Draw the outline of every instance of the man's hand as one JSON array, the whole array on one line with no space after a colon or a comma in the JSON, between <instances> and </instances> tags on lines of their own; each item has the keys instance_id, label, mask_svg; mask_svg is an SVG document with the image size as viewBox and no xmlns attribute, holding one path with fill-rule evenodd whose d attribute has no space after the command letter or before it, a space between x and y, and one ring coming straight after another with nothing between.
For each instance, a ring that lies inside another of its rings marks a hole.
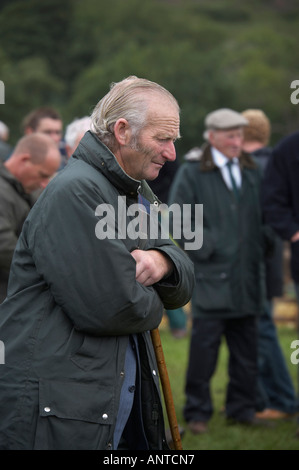
<instances>
[{"instance_id":1,"label":"man's hand","mask_svg":"<svg viewBox=\"0 0 299 470\"><path fill-rule=\"evenodd\" d=\"M136 280L145 286L149 286L154 284L159 281L167 275L170 275L174 267L172 261L164 254L157 250L151 250L145 251L137 249L131 252L131 254L136 262Z\"/></svg>"}]
</instances>

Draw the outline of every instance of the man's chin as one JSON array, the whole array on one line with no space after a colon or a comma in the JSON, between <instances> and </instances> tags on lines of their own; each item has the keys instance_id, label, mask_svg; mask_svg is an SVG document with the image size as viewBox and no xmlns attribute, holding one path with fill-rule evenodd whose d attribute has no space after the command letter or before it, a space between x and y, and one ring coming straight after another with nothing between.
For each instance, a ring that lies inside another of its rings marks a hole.
<instances>
[{"instance_id":1,"label":"man's chin","mask_svg":"<svg viewBox=\"0 0 299 470\"><path fill-rule=\"evenodd\" d=\"M160 170L158 171L156 171L154 175L154 171L151 175L152 176L147 177L146 179L150 181L152 181L156 179L159 175Z\"/></svg>"}]
</instances>

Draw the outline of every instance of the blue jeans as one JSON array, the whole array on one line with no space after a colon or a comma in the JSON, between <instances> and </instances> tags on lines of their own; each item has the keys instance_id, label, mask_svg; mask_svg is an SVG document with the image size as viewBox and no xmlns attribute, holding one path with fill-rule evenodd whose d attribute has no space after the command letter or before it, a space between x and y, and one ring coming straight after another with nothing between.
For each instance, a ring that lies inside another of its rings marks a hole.
<instances>
[{"instance_id":1,"label":"blue jeans","mask_svg":"<svg viewBox=\"0 0 299 470\"><path fill-rule=\"evenodd\" d=\"M271 303L267 302L263 313L260 317L258 323L258 374L257 389L256 410L260 411L266 408L276 409L283 412L292 414L296 412L296 395L294 386L284 357L280 346L276 328L273 320L272 313Z\"/></svg>"}]
</instances>

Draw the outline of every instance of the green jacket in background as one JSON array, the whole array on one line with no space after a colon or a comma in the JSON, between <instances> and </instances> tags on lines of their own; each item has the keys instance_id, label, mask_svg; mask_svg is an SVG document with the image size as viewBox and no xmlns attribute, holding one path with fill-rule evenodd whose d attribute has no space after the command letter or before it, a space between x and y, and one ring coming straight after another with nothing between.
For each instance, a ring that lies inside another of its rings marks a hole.
<instances>
[{"instance_id":1,"label":"green jacket in background","mask_svg":"<svg viewBox=\"0 0 299 470\"><path fill-rule=\"evenodd\" d=\"M114 156L92 133L87 132L65 169L52 180L37 201L26 220L13 259L8 290L8 297L0 307L0 340L5 344L5 364L0 365L0 449L69 449L80 450L113 449L113 437L124 375L124 362L130 334L136 334L138 339L141 369L141 391L142 411L146 435L151 449L166 449L162 408L160 399L158 371L149 331L157 328L162 318L164 308L177 308L187 303L190 299L194 283L193 265L183 251L169 240L143 240L142 250L158 249L170 257L175 266L175 274L153 286L146 287L136 281L136 263L130 252L140 246L140 240L127 237L99 239L96 235L96 226L100 219L95 213L99 204L111 204L115 210L117 222L118 196L124 196L128 206L136 203L139 192L153 203L157 200L146 184L132 179L121 169Z\"/></svg>"},{"instance_id":2,"label":"green jacket in background","mask_svg":"<svg viewBox=\"0 0 299 470\"><path fill-rule=\"evenodd\" d=\"M0 303L5 299L7 291L7 287L10 267L14 251L25 220L34 202L31 196L26 194L22 185L6 168L2 162L0 162Z\"/></svg>"},{"instance_id":3,"label":"green jacket in background","mask_svg":"<svg viewBox=\"0 0 299 470\"><path fill-rule=\"evenodd\" d=\"M196 283L192 299L192 313L194 317L211 318L234 318L249 315L257 315L261 312L264 299L263 246L264 240L260 204L260 185L261 175L260 170L249 155L243 153L240 158L240 164L242 175L242 185L239 203L234 199L233 192L228 189L222 177L221 170L214 164L209 144L202 149L195 149L186 157L191 159L183 164L176 175L171 191L169 203L188 204L203 204L203 243L200 249L187 251L194 264Z\"/></svg>"}]
</instances>

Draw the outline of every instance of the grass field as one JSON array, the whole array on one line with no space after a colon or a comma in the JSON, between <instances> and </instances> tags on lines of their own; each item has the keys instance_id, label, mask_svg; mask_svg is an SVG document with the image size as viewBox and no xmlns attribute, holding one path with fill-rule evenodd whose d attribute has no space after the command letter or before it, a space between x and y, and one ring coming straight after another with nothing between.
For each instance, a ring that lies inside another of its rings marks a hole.
<instances>
[{"instance_id":1,"label":"grass field","mask_svg":"<svg viewBox=\"0 0 299 470\"><path fill-rule=\"evenodd\" d=\"M188 359L189 335L182 339L174 339L163 322L160 329L160 334L177 416L178 423L186 430L182 440L183 450L299 450L299 436L295 436L299 425L296 418L286 421L273 422L270 426L260 426L251 428L240 425L228 425L221 410L225 402L226 385L228 380L227 375L227 362L228 354L225 342L221 346L216 373L214 375L211 385L214 408L214 414L209 424L209 433L195 436L189 431L183 418L182 412L185 398L184 393L185 373ZM298 366L291 363L290 357L293 350L290 346L293 340L299 339L298 332L294 326L279 326L278 331L281 345L297 392L298 387L297 370Z\"/></svg>"}]
</instances>

